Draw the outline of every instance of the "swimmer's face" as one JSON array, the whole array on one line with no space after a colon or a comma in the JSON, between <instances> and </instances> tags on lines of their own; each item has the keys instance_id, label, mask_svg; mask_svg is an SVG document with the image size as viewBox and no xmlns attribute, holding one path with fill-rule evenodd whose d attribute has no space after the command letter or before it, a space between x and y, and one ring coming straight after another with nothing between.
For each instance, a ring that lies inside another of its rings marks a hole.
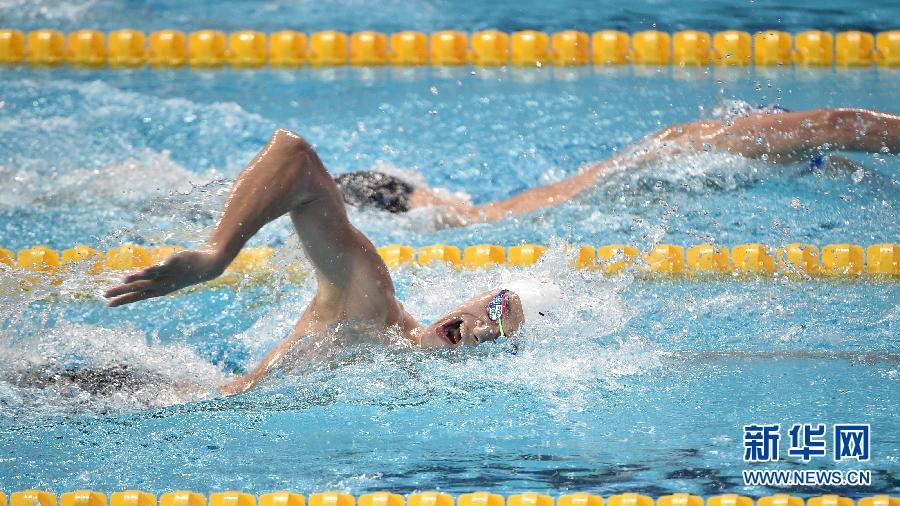
<instances>
[{"instance_id":1,"label":"swimmer's face","mask_svg":"<svg viewBox=\"0 0 900 506\"><path fill-rule=\"evenodd\" d=\"M488 318L488 306L492 299L499 293L501 289L495 289L481 294L465 302L447 314L438 319L420 333L420 344L424 347L456 347L466 345L475 345L488 341L493 341L500 337L500 324ZM501 318L504 332L508 336L518 331L524 321L524 315L520 298L514 292L506 291L507 302Z\"/></svg>"}]
</instances>

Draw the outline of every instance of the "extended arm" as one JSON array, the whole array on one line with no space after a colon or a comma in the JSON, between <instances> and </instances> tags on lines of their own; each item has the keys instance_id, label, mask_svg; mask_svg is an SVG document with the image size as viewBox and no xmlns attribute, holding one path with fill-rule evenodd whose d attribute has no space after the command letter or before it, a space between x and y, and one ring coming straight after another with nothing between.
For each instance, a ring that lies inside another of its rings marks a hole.
<instances>
[{"instance_id":1,"label":"extended arm","mask_svg":"<svg viewBox=\"0 0 900 506\"><path fill-rule=\"evenodd\" d=\"M609 169L611 165L610 160L598 164L580 173L558 182L524 191L504 200L491 202L475 207L475 212L478 220L489 221L499 220L510 214L517 215L552 206L569 200L577 195L582 191L594 185L601 172Z\"/></svg>"},{"instance_id":2,"label":"extended arm","mask_svg":"<svg viewBox=\"0 0 900 506\"><path fill-rule=\"evenodd\" d=\"M883 112L860 109L815 109L808 111L788 112L776 114L756 114L736 119L731 125L719 121L686 123L670 127L650 136L626 154L597 164L581 173L553 184L528 190L503 201L492 202L471 208L468 213L468 221L494 221L511 214L520 214L555 205L568 200L595 184L601 175L615 169L641 167L666 155L685 150L700 151L706 145L752 158L766 158L772 162L792 163L807 160L821 150L900 153L900 116ZM838 159L838 164L851 167L848 160Z\"/></svg>"},{"instance_id":3,"label":"extended arm","mask_svg":"<svg viewBox=\"0 0 900 506\"><path fill-rule=\"evenodd\" d=\"M629 149L626 153L592 165L581 172L555 183L527 190L505 200L491 202L475 207L472 212L472 218L477 221L493 221L501 219L510 214L517 215L560 204L573 198L583 191L594 186L600 177L612 171L626 169L635 169L652 162L660 157L658 152L651 150Z\"/></svg>"}]
</instances>

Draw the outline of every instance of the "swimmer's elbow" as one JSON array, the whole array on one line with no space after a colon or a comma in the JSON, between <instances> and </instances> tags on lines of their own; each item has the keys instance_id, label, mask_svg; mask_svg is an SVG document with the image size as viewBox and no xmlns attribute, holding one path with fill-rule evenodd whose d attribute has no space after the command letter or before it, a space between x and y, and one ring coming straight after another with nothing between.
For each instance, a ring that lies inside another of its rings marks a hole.
<instances>
[{"instance_id":1,"label":"swimmer's elbow","mask_svg":"<svg viewBox=\"0 0 900 506\"><path fill-rule=\"evenodd\" d=\"M276 158L281 161L279 169L274 177L277 186L290 189L295 201L293 207L298 207L315 199L326 192L326 187L334 185L332 178L328 173L312 145L300 135L287 129L278 128L273 134L269 145Z\"/></svg>"},{"instance_id":2,"label":"swimmer's elbow","mask_svg":"<svg viewBox=\"0 0 900 506\"><path fill-rule=\"evenodd\" d=\"M292 151L296 154L305 154L314 153L312 146L300 135L290 130L282 128L278 128L273 133L270 139L269 145L285 151Z\"/></svg>"},{"instance_id":3,"label":"swimmer's elbow","mask_svg":"<svg viewBox=\"0 0 900 506\"><path fill-rule=\"evenodd\" d=\"M282 128L278 128L272 133L271 137L270 142L277 143L288 143L293 142L297 140L303 140L301 136L295 132L288 129Z\"/></svg>"}]
</instances>

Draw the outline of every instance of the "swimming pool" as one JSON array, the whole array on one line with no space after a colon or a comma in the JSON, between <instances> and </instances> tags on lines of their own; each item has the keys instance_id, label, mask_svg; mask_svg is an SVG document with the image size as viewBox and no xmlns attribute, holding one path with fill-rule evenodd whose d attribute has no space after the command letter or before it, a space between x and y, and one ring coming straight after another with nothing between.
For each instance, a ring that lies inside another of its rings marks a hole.
<instances>
[{"instance_id":1,"label":"swimming pool","mask_svg":"<svg viewBox=\"0 0 900 506\"><path fill-rule=\"evenodd\" d=\"M378 244L517 244L523 241L557 246L531 271L558 279L567 289L567 314L552 324L530 328L514 353L502 345L435 354L381 343L315 348L311 364L237 398L197 400L178 385L189 380L211 385L251 365L290 329L312 292L311 282L275 279L234 289L206 289L112 311L102 307L100 288L84 278L46 292L6 291L2 297L0 385L0 484L11 489L272 490L422 491L568 491L714 494L730 491L757 496L771 491L742 485L741 426L751 423L871 423L873 462L852 466L873 469L873 487L827 489L849 496L898 491L898 284L892 283L771 280L696 282L639 280L568 269L561 244L631 243L643 249L657 243L873 243L897 240L898 158L890 155L854 156L865 171L814 173L802 167L774 167L734 157L707 154L673 159L639 172L613 175L588 195L543 213L457 229L434 229L427 214L391 215L355 211L351 219ZM707 117L727 100L780 104L791 109L846 105L896 111L897 70L606 68L553 69L364 69L105 71L16 67L3 69L0 115L0 245L14 250L41 243L60 250L80 243L108 247L127 242L196 245L210 226L232 179L278 126L294 129L314 143L327 167L336 172L376 168L403 171L435 187L459 189L479 203L563 178L584 163L600 160L665 124ZM395 272L400 295L414 316L427 318L498 282L511 268L451 273L436 267ZM127 365L134 382L94 394L46 376L47 371ZM281 220L265 228L252 244L277 246L280 264L293 262L290 223ZM810 468L845 468L825 459ZM260 16L275 24L279 10ZM76 23L97 15L75 13Z\"/></svg>"}]
</instances>

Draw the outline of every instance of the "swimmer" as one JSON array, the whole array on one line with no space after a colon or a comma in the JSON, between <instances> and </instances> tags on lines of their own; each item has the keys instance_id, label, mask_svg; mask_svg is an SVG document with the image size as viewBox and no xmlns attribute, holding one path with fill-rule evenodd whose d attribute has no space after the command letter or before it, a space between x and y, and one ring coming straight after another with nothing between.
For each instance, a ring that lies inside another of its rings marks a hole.
<instances>
[{"instance_id":1,"label":"swimmer","mask_svg":"<svg viewBox=\"0 0 900 506\"><path fill-rule=\"evenodd\" d=\"M826 154L833 151L889 152L897 154L900 149L900 116L882 112L859 109L818 109L793 113L777 106L757 107L741 103L723 112L721 120L708 120L674 125L653 134L608 160L585 167L580 173L553 184L528 190L505 200L478 205L424 188L419 188L397 177L376 171L341 174L335 177L346 203L354 207L379 209L393 213L404 213L416 208L433 208L439 226L449 227L502 219L507 216L525 213L567 201L596 184L600 178L617 170L638 168L666 157L688 152L715 151L736 154L749 158L764 159L771 163L808 163L812 169L820 169L827 163L838 168L855 169L859 166L844 158Z\"/></svg>"},{"instance_id":2,"label":"swimmer","mask_svg":"<svg viewBox=\"0 0 900 506\"><path fill-rule=\"evenodd\" d=\"M160 263L130 275L105 293L111 307L161 296L220 276L246 243L264 225L286 214L290 215L301 244L315 271L318 289L289 336L268 353L254 369L219 389L225 395L236 394L255 387L267 374L281 366L287 352L305 336L321 334L338 326L398 334L414 345L426 347L454 347L477 344L515 334L524 323L546 317L563 295L550 280L514 281L479 294L426 326L413 319L396 297L391 275L372 243L348 219L342 192L309 143L295 133L279 129L234 183L217 225L203 247L176 253ZM747 116L731 123L703 122L674 126L652 136L652 143L644 143L629 156L651 158L660 150L673 152L713 148L757 158L767 153L771 161L782 162L802 160L825 146L842 150L897 153L900 149L900 117L880 112L843 109ZM570 199L622 161L616 158L559 183L525 192L508 200L482 206L469 216L484 220L538 209Z\"/></svg>"}]
</instances>

